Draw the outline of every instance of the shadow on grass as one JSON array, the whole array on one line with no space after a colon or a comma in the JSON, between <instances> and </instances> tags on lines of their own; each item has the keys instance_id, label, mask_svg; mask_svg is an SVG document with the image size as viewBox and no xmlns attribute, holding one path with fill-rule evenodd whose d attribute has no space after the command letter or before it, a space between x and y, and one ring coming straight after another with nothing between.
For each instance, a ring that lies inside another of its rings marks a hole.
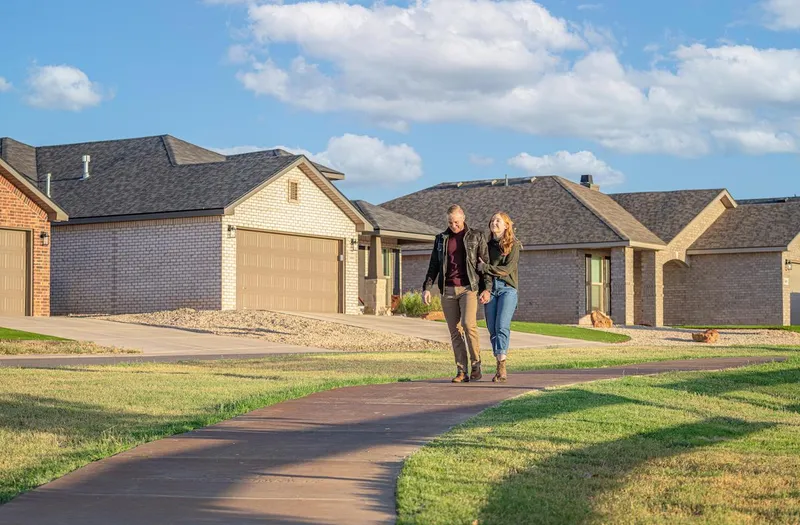
<instances>
[{"instance_id":1,"label":"shadow on grass","mask_svg":"<svg viewBox=\"0 0 800 525\"><path fill-rule=\"evenodd\" d=\"M698 422L683 424L572 450L533 464L521 472L505 479L492 489L488 497L489 504L482 510L479 520L480 524L507 523L523 524L528 523L547 524L580 523L604 519L593 509L592 502L603 493L616 490L623 485L628 474L637 467L650 460L682 454L700 448L726 441L739 439L773 426L767 423L752 423L736 419L711 418Z\"/></svg>"}]
</instances>

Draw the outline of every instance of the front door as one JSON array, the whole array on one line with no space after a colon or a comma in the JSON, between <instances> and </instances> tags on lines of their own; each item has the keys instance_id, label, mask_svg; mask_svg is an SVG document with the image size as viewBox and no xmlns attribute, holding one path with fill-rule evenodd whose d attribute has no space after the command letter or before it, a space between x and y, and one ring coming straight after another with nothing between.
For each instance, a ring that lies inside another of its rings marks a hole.
<instances>
[{"instance_id":1,"label":"front door","mask_svg":"<svg viewBox=\"0 0 800 525\"><path fill-rule=\"evenodd\" d=\"M594 311L600 311L611 316L610 270L610 257L596 254L587 254L585 259L586 265L586 313L589 314Z\"/></svg>"}]
</instances>

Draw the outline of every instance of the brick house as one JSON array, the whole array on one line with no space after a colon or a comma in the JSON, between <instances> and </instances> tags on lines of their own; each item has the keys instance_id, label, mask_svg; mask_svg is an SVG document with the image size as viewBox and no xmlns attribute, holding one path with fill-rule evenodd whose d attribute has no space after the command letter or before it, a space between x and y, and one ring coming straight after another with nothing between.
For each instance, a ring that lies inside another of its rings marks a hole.
<instances>
[{"instance_id":1,"label":"brick house","mask_svg":"<svg viewBox=\"0 0 800 525\"><path fill-rule=\"evenodd\" d=\"M725 189L615 194L603 194L587 175L580 185L559 177L540 177L442 184L384 203L380 206L444 229L446 208L453 203L465 208L468 224L486 230L490 216L499 209L510 213L524 247L520 262L520 300L516 319L558 323L587 323L590 311L602 310L620 324L670 325L693 324L760 324L779 325L800 324L800 198L736 201ZM403 288L409 290L421 288L431 246L419 245L402 253Z\"/></svg>"},{"instance_id":2,"label":"brick house","mask_svg":"<svg viewBox=\"0 0 800 525\"><path fill-rule=\"evenodd\" d=\"M51 221L63 221L68 218L65 212L36 187L35 181L29 178L33 168L29 152L23 145L9 139L0 139L0 316L16 316L21 315L50 316L50 249ZM6 159L11 159L18 168L11 165Z\"/></svg>"},{"instance_id":3,"label":"brick house","mask_svg":"<svg viewBox=\"0 0 800 525\"><path fill-rule=\"evenodd\" d=\"M52 228L52 287L50 295L53 314L86 313L131 313L188 307L198 309L259 309L359 313L363 307L359 298L359 240L382 235L387 245L399 246L404 233L375 232L367 218L331 182L344 179L344 174L281 149L226 156L166 135L142 138L42 147L32 147L13 141L27 155L27 176L32 189L49 186L53 200L69 212L70 219ZM414 238L430 241L433 235Z\"/></svg>"}]
</instances>

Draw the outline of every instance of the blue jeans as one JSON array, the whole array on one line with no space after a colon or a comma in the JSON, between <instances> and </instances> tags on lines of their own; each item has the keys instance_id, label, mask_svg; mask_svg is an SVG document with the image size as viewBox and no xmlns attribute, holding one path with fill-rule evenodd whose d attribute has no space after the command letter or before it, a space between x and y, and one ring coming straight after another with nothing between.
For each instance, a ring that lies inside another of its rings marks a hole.
<instances>
[{"instance_id":1,"label":"blue jeans","mask_svg":"<svg viewBox=\"0 0 800 525\"><path fill-rule=\"evenodd\" d=\"M518 294L516 289L499 279L494 279L492 296L490 301L484 305L486 322L489 333L494 355L498 357L507 354L510 340L510 324L518 303Z\"/></svg>"}]
</instances>

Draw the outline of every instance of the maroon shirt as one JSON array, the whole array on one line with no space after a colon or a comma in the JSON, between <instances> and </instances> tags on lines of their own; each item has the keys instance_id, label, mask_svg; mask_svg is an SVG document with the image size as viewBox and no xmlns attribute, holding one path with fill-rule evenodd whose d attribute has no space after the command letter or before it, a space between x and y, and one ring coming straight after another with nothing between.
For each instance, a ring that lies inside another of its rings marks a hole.
<instances>
[{"instance_id":1,"label":"maroon shirt","mask_svg":"<svg viewBox=\"0 0 800 525\"><path fill-rule=\"evenodd\" d=\"M447 245L447 260L445 282L445 286L464 286L469 283L467 268L466 247L465 249L464 238L467 231L465 227L460 233L455 234L450 230Z\"/></svg>"}]
</instances>

